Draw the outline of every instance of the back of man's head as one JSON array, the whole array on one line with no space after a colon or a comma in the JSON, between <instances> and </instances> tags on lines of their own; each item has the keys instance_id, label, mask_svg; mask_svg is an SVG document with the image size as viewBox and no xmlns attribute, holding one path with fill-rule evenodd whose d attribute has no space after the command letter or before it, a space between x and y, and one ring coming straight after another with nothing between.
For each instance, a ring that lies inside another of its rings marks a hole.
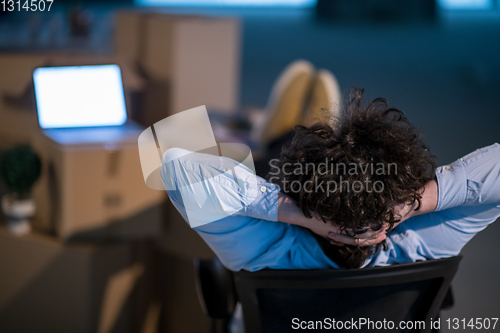
<instances>
[{"instance_id":1,"label":"back of man's head","mask_svg":"<svg viewBox=\"0 0 500 333\"><path fill-rule=\"evenodd\" d=\"M269 180L280 185L283 191L295 199L305 215L309 217L313 215L327 223L336 223L346 234L353 235L369 228L376 230L386 224L391 228L400 218L394 210L395 205L405 203L420 203L422 189L426 183L434 178L435 168L435 160L424 143L419 129L411 125L401 111L389 107L385 99L378 98L365 106L362 99L363 90L354 88L346 102L340 119L336 119L333 127L325 123L318 123L310 127L296 126L293 141L283 148L279 162L275 164L280 170L270 175ZM349 268L360 267L369 256L380 247L331 246L328 244L326 251L339 265Z\"/></svg>"}]
</instances>

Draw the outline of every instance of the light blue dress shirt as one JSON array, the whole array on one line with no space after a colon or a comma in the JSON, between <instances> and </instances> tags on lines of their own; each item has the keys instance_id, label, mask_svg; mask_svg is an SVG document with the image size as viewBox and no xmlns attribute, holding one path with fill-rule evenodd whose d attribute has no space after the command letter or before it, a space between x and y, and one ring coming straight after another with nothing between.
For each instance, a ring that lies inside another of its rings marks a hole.
<instances>
[{"instance_id":1,"label":"light blue dress shirt","mask_svg":"<svg viewBox=\"0 0 500 333\"><path fill-rule=\"evenodd\" d=\"M277 269L317 269L340 268L326 256L315 239L309 231L299 226L278 222L278 187L253 174L251 170L231 159L173 148L167 151L163 158L161 175L171 201L184 218L212 249L228 269L235 271L242 270L254 271L266 268ZM449 165L439 167L436 172L439 193L437 206L434 212L413 217L396 227L387 237L387 250L381 249L366 260L363 267L384 266L400 263L455 256L471 238L500 216L500 144L495 144L475 151Z\"/></svg>"}]
</instances>

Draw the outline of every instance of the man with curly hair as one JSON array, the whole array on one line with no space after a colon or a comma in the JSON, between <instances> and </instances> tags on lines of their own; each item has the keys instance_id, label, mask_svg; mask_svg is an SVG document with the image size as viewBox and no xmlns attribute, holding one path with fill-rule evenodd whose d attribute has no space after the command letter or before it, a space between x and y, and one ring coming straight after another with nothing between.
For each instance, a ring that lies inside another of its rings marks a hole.
<instances>
[{"instance_id":1,"label":"man with curly hair","mask_svg":"<svg viewBox=\"0 0 500 333\"><path fill-rule=\"evenodd\" d=\"M297 126L292 142L284 147L279 160L270 162L271 168L269 180L281 185L281 189L297 202L306 217L315 217L326 223L335 223L343 233L355 238L357 234L372 230L381 230L381 236L392 229L405 218L434 210L437 203L437 185L435 179L435 160L422 140L420 131L411 125L401 111L389 108L385 99L376 99L365 108L361 106L362 90L354 90L344 114L335 129L324 123L319 123L309 127ZM333 246L320 237L316 237L326 255L342 267L351 268L359 268L364 264L366 259L382 245L387 250L386 240L374 247L346 246L338 242L332 242Z\"/></svg>"},{"instance_id":2,"label":"man with curly hair","mask_svg":"<svg viewBox=\"0 0 500 333\"><path fill-rule=\"evenodd\" d=\"M500 147L498 143L478 150L446 166L436 168L435 160L422 140L420 131L410 124L402 112L389 108L385 100L378 98L365 107L362 102L362 90L354 90L345 106L342 118L337 120L335 128L323 122L309 127L297 126L291 142L285 146L279 159L270 162L271 170L267 181L256 176L239 162L223 157L190 152L175 148L164 154L161 175L171 201L187 221L196 214L210 216L214 222L193 227L218 256L224 265L231 270L294 269L359 268L455 256L470 239L500 216ZM199 190L189 192L191 197L182 196L181 191L200 179L207 180ZM215 207L201 211L195 211L200 207Z\"/></svg>"}]
</instances>

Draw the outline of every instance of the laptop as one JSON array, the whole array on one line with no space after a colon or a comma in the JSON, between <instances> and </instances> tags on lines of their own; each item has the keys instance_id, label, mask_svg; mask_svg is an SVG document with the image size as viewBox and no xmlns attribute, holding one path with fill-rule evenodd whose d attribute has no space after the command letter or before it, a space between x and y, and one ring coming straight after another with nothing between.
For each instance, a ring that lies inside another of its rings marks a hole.
<instances>
[{"instance_id":1,"label":"laptop","mask_svg":"<svg viewBox=\"0 0 500 333\"><path fill-rule=\"evenodd\" d=\"M110 65L72 66L60 67L41 67L34 70L33 75L38 121L43 133L59 144L65 145L112 144L118 142L136 142L143 128L132 121L128 120L120 66L112 64Z\"/></svg>"}]
</instances>

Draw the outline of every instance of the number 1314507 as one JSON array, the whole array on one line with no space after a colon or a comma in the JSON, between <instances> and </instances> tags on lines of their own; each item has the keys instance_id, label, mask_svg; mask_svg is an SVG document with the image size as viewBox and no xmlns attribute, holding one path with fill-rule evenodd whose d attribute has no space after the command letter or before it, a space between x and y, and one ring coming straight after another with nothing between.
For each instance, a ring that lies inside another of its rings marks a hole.
<instances>
[{"instance_id":1,"label":"number 1314507","mask_svg":"<svg viewBox=\"0 0 500 333\"><path fill-rule=\"evenodd\" d=\"M495 330L497 322L499 318L477 318L468 320L464 319L454 318L449 318L446 320L447 324L447 328L450 329L471 330L473 329L482 330L486 330L490 329Z\"/></svg>"},{"instance_id":2,"label":"number 1314507","mask_svg":"<svg viewBox=\"0 0 500 333\"><path fill-rule=\"evenodd\" d=\"M13 11L50 11L52 4L54 0L0 0L0 7L2 11L8 11L12 12Z\"/></svg>"}]
</instances>

